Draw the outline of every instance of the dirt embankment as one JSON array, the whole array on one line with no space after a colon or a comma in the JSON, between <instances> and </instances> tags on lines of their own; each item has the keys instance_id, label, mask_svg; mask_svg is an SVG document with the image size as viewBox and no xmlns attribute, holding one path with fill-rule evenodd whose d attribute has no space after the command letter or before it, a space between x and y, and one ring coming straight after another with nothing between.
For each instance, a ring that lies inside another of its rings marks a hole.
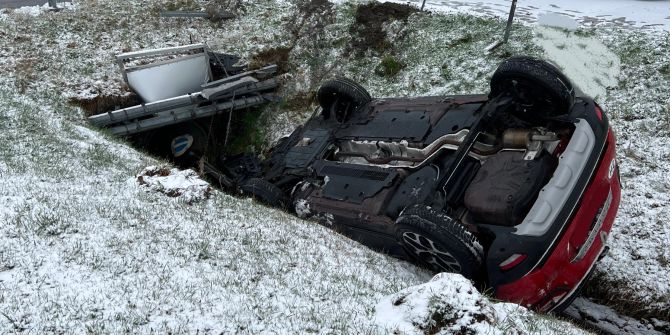
<instances>
[{"instance_id":1,"label":"dirt embankment","mask_svg":"<svg viewBox=\"0 0 670 335\"><path fill-rule=\"evenodd\" d=\"M354 23L349 30L353 37L351 45L352 49L357 52L364 52L368 50L373 50L379 52L383 52L392 48L393 42L388 40L386 32L384 30L384 25L393 20L398 20L407 21L410 15L418 11L418 9L410 5L393 3L381 3L373 2L366 4L360 5L357 10Z\"/></svg>"}]
</instances>

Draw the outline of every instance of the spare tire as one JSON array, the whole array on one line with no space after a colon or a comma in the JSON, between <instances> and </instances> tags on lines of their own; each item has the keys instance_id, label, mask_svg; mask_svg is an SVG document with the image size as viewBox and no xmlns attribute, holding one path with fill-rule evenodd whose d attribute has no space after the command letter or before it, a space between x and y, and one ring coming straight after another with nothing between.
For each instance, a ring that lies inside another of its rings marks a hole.
<instances>
[{"instance_id":1,"label":"spare tire","mask_svg":"<svg viewBox=\"0 0 670 335\"><path fill-rule=\"evenodd\" d=\"M338 77L338 78L327 81L321 85L317 93L317 99L322 109L322 115L327 119L331 117L335 118L338 122L344 122L354 112L372 100L370 94L359 84L345 77Z\"/></svg>"},{"instance_id":2,"label":"spare tire","mask_svg":"<svg viewBox=\"0 0 670 335\"><path fill-rule=\"evenodd\" d=\"M491 90L490 98L505 94L511 94L515 100L515 107L511 114L527 122L536 123L560 116L568 114L574 103L574 89L568 78L555 66L543 60L524 56L510 58L502 62L495 72L490 82Z\"/></svg>"},{"instance_id":3,"label":"spare tire","mask_svg":"<svg viewBox=\"0 0 670 335\"><path fill-rule=\"evenodd\" d=\"M459 273L468 278L472 279L481 267L484 257L483 247L476 237L459 221L443 213L424 205L417 204L406 208L400 215L396 222L395 232L396 238L410 256L426 267L436 272L452 272Z\"/></svg>"},{"instance_id":4,"label":"spare tire","mask_svg":"<svg viewBox=\"0 0 670 335\"><path fill-rule=\"evenodd\" d=\"M268 206L282 209L286 208L288 201L283 191L277 186L261 178L251 178L239 187L242 193L243 194L249 196Z\"/></svg>"}]
</instances>

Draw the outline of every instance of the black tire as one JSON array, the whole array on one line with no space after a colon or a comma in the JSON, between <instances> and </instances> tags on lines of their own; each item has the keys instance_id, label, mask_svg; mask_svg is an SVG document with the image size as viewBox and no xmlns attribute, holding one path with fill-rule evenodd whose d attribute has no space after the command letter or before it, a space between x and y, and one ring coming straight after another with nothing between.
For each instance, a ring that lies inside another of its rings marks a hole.
<instances>
[{"instance_id":1,"label":"black tire","mask_svg":"<svg viewBox=\"0 0 670 335\"><path fill-rule=\"evenodd\" d=\"M340 122L344 121L354 112L371 101L372 99L367 90L357 83L347 78L341 77L327 81L322 84L317 93L317 99L322 109L322 114L326 119L332 117Z\"/></svg>"},{"instance_id":2,"label":"black tire","mask_svg":"<svg viewBox=\"0 0 670 335\"><path fill-rule=\"evenodd\" d=\"M242 194L249 196L268 206L272 207L285 209L288 201L283 191L275 185L261 178L251 178L242 185L240 187Z\"/></svg>"},{"instance_id":3,"label":"black tire","mask_svg":"<svg viewBox=\"0 0 670 335\"><path fill-rule=\"evenodd\" d=\"M436 272L452 272L459 273L472 280L478 271L484 259L483 248L475 236L467 230L465 226L455 219L424 205L414 205L405 209L400 215L396 222L395 234L398 241L408 253L424 266Z\"/></svg>"},{"instance_id":4,"label":"black tire","mask_svg":"<svg viewBox=\"0 0 670 335\"><path fill-rule=\"evenodd\" d=\"M495 72L490 82L492 97L507 93L512 94L516 100L516 108L512 113L517 117L525 121L533 123L543 122L550 118L558 117L569 113L574 103L575 96L574 89L570 81L557 67L543 60L524 56L510 58L502 62Z\"/></svg>"}]
</instances>

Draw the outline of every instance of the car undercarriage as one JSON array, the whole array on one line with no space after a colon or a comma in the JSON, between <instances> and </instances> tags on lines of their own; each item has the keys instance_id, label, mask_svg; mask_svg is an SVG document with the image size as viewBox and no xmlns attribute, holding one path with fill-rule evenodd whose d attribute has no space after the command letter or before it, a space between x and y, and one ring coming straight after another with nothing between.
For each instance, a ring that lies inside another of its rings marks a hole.
<instances>
[{"instance_id":1,"label":"car undercarriage","mask_svg":"<svg viewBox=\"0 0 670 335\"><path fill-rule=\"evenodd\" d=\"M326 83L319 92L320 108L310 120L278 145L261 165L264 172L252 179L253 188L242 191L268 204L287 208L303 218L312 218L376 249L423 265L432 270L458 272L498 292L498 296L545 311L563 308L592 268L601 253L617 207L620 192L618 179L610 175L604 182L608 189L589 194L586 189L593 186L598 168L616 169L613 152L614 139L603 111L588 97L575 97L568 80L547 63L522 57L505 62L493 77L491 94L485 95L371 99L358 84L342 78ZM526 277L539 277L538 273L550 273L534 284L532 293L519 296L518 282L527 287ZM569 252L564 264L547 267L554 259L557 246L563 244ZM539 73L550 80L530 82L523 71ZM575 215L581 210L589 213L583 221L575 221ZM551 277L561 278L563 282L552 282Z\"/></svg>"}]
</instances>

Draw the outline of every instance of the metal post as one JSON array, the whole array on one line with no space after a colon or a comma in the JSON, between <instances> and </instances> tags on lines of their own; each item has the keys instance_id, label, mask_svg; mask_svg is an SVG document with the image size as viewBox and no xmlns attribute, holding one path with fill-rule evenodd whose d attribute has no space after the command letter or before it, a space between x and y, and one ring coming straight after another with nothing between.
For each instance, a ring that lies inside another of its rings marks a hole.
<instances>
[{"instance_id":1,"label":"metal post","mask_svg":"<svg viewBox=\"0 0 670 335\"><path fill-rule=\"evenodd\" d=\"M423 0L421 7L421 9L419 10L423 11L424 9L425 4L426 0Z\"/></svg>"},{"instance_id":2,"label":"metal post","mask_svg":"<svg viewBox=\"0 0 670 335\"><path fill-rule=\"evenodd\" d=\"M507 23L505 31L503 40L499 40L494 42L485 48L485 52L490 52L496 49L502 45L503 44L507 43L509 38L515 13L516 6L517 0L512 0L512 2Z\"/></svg>"},{"instance_id":3,"label":"metal post","mask_svg":"<svg viewBox=\"0 0 670 335\"><path fill-rule=\"evenodd\" d=\"M508 41L515 13L516 6L517 0L513 0L512 3L509 15L505 33L503 41L503 43L507 43Z\"/></svg>"}]
</instances>

